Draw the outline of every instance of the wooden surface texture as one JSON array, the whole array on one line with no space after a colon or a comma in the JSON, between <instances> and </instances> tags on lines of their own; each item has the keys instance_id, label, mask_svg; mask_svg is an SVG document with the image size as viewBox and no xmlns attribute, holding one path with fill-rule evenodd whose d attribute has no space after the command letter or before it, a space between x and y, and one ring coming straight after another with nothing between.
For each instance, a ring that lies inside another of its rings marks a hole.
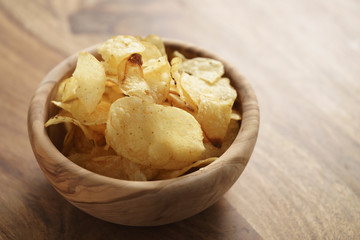
<instances>
[{"instance_id":1,"label":"wooden surface texture","mask_svg":"<svg viewBox=\"0 0 360 240\"><path fill-rule=\"evenodd\" d=\"M141 0L131 1L34 0L0 0L0 108L1 112L0 127L0 239L360 239L360 34L360 2L355 0L341 1L310 0L240 1L231 0L219 1L164 0L150 1ZM193 43L211 51L230 62L250 81L258 97L261 115L260 131L257 144L248 165L238 181L218 202L200 214L178 223L157 227L137 228L111 224L92 217L80 211L64 200L51 186L42 173L31 150L26 127L26 115L31 96L46 73L62 60L77 51L118 34L146 35L151 33Z\"/></svg>"}]
</instances>

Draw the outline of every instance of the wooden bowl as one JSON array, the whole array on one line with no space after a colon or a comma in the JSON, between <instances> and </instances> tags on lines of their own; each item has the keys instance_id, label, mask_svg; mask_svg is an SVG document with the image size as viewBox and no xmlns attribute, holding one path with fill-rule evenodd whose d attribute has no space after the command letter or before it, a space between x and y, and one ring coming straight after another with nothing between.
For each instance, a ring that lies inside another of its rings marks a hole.
<instances>
[{"instance_id":1,"label":"wooden bowl","mask_svg":"<svg viewBox=\"0 0 360 240\"><path fill-rule=\"evenodd\" d=\"M218 159L210 165L192 173L174 179L144 182L120 180L96 174L77 165L61 154L57 147L61 145L64 136L59 126L54 132L44 128L44 123L54 114L55 109L50 102L54 97L59 82L72 73L76 65L77 53L71 56L63 61L47 74L32 98L28 113L28 129L30 141L36 158L44 174L56 190L73 205L93 216L114 223L132 226L156 226L176 222L197 214L215 203L235 182L243 171L251 155L256 142L259 128L259 112L257 100L254 92L246 79L228 63L207 51L191 45L166 39L165 44L170 57L173 50L178 50L187 57L204 56L220 60L224 63L226 75L230 79L238 94L238 102L237 106L242 114L242 120L239 132L235 140L228 150ZM99 58L96 49L97 45L85 50Z\"/></svg>"}]
</instances>

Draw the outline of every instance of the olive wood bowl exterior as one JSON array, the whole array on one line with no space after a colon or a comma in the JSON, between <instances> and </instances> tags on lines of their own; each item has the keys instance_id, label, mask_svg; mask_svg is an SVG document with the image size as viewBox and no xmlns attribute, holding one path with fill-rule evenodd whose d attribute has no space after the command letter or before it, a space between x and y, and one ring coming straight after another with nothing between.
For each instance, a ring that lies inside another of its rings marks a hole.
<instances>
[{"instance_id":1,"label":"olive wood bowl exterior","mask_svg":"<svg viewBox=\"0 0 360 240\"><path fill-rule=\"evenodd\" d=\"M227 151L213 163L197 171L174 179L143 182L114 179L91 172L77 165L64 156L59 150L63 140L64 134L60 127L45 129L44 124L56 112L56 108L49 102L54 98L59 82L66 77L70 76L76 66L77 54L72 55L59 64L47 74L39 86L31 101L28 113L28 129L30 142L37 161L44 174L51 184L65 199L78 208L91 215L107 221L119 224L133 226L156 226L176 222L197 214L215 203L238 179L248 162L256 142L259 128L259 110L256 96L248 82L241 74L228 63L209 52L192 45L171 40L164 40L170 59L173 51L177 50L189 58L198 56L209 57L223 61L225 68L225 76L229 77L233 86L237 91L238 97L236 106L242 114L241 127L235 140ZM84 50L100 58L96 51L97 45Z\"/></svg>"}]
</instances>

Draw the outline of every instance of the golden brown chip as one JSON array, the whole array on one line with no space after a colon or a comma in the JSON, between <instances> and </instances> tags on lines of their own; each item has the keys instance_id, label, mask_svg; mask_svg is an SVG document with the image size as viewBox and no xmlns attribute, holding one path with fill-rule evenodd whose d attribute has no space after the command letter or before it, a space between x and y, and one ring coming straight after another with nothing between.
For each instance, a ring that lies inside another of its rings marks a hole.
<instances>
[{"instance_id":1,"label":"golden brown chip","mask_svg":"<svg viewBox=\"0 0 360 240\"><path fill-rule=\"evenodd\" d=\"M47 127L51 125L56 125L56 124L68 122L80 127L84 134L88 139L93 139L93 135L91 131L77 120L73 118L69 117L56 115L48 120L45 124L45 127Z\"/></svg>"},{"instance_id":2,"label":"golden brown chip","mask_svg":"<svg viewBox=\"0 0 360 240\"><path fill-rule=\"evenodd\" d=\"M156 103L161 103L166 100L169 93L171 76L170 71L170 66L165 56L159 58L148 61L146 66L144 66L143 75L144 73L144 78L149 86L151 91L151 94Z\"/></svg>"},{"instance_id":3,"label":"golden brown chip","mask_svg":"<svg viewBox=\"0 0 360 240\"><path fill-rule=\"evenodd\" d=\"M183 73L179 81L180 88L182 89L183 99L188 102L192 101L196 108L197 112L196 117L203 129L207 137L215 144L220 146L224 138L231 117L232 107L237 95L235 89L231 86L228 78L222 78L213 84L210 84L197 77L192 76L186 73Z\"/></svg>"},{"instance_id":4,"label":"golden brown chip","mask_svg":"<svg viewBox=\"0 0 360 240\"><path fill-rule=\"evenodd\" d=\"M182 61L180 58L176 57L171 60L171 74L174 81L174 85L171 87L175 88L174 93L177 93L191 111L197 111L197 103L193 101L193 100L189 94L183 89L182 84L182 78L190 75L186 74L186 76L181 75L179 71L179 68Z\"/></svg>"},{"instance_id":5,"label":"golden brown chip","mask_svg":"<svg viewBox=\"0 0 360 240\"><path fill-rule=\"evenodd\" d=\"M116 84L113 82L108 80L107 82L106 80L106 85L105 91L103 95L103 99L102 100L106 101L110 103L111 103L117 100L117 99L125 96L124 94L119 87L117 83Z\"/></svg>"},{"instance_id":6,"label":"golden brown chip","mask_svg":"<svg viewBox=\"0 0 360 240\"><path fill-rule=\"evenodd\" d=\"M220 101L210 100L205 98L200 101L198 108L198 113L196 114L196 118L199 122L201 124L202 128L206 135L215 146L221 147L223 141L231 118L232 106L233 102L229 100L230 101Z\"/></svg>"},{"instance_id":7,"label":"golden brown chip","mask_svg":"<svg viewBox=\"0 0 360 240\"><path fill-rule=\"evenodd\" d=\"M197 77L211 84L215 83L218 79L219 80L224 73L224 67L222 63L216 60L207 58L197 57L198 58L189 59L185 61L183 61L180 67L180 72L185 72L192 75Z\"/></svg>"},{"instance_id":8,"label":"golden brown chip","mask_svg":"<svg viewBox=\"0 0 360 240\"><path fill-rule=\"evenodd\" d=\"M198 57L190 59L186 59L184 55L177 51L174 52L174 57L179 57L182 61L182 62L179 67L180 74L184 72L196 77L197 77L209 83L209 84L213 84L214 83L221 78L224 73L224 68L223 64L219 61L213 59L201 57Z\"/></svg>"},{"instance_id":9,"label":"golden brown chip","mask_svg":"<svg viewBox=\"0 0 360 240\"><path fill-rule=\"evenodd\" d=\"M150 42L156 46L159 50L162 56L163 56L167 57L164 44L162 40L159 36L151 34L152 35L148 35L144 40L148 42Z\"/></svg>"},{"instance_id":10,"label":"golden brown chip","mask_svg":"<svg viewBox=\"0 0 360 240\"><path fill-rule=\"evenodd\" d=\"M142 67L141 69L142 63L142 58L140 54L133 54L128 60L126 64L125 71L125 76L123 80L119 79L119 87L123 93L129 96L136 96L140 98L144 99L150 102L154 101L151 95L151 91L149 86L145 80L143 74Z\"/></svg>"},{"instance_id":11,"label":"golden brown chip","mask_svg":"<svg viewBox=\"0 0 360 240\"><path fill-rule=\"evenodd\" d=\"M88 53L84 52L80 52L78 58L77 66L72 76L77 80L77 84L72 84L71 87L76 87L76 95L88 113L92 113L95 109L101 98L105 90L105 86L106 76L102 65L95 57ZM66 91L66 85L64 89Z\"/></svg>"},{"instance_id":12,"label":"golden brown chip","mask_svg":"<svg viewBox=\"0 0 360 240\"><path fill-rule=\"evenodd\" d=\"M241 115L239 111L235 109L233 109L231 115L231 119L236 120L241 120L242 119Z\"/></svg>"},{"instance_id":13,"label":"golden brown chip","mask_svg":"<svg viewBox=\"0 0 360 240\"><path fill-rule=\"evenodd\" d=\"M145 48L139 40L132 36L127 36L119 35L121 36L116 36L108 40L104 43L98 47L98 53L101 55L105 62L105 68L107 73L112 75L116 75L119 73L123 72L125 65L119 68L119 64L123 63L123 60L127 58L131 55L135 53L139 53L144 52ZM118 73L118 69L120 70Z\"/></svg>"},{"instance_id":14,"label":"golden brown chip","mask_svg":"<svg viewBox=\"0 0 360 240\"><path fill-rule=\"evenodd\" d=\"M142 40L141 42L145 48L145 50L141 53L144 64L151 60L160 58L162 55L160 51L155 45L150 42L144 41Z\"/></svg>"},{"instance_id":15,"label":"golden brown chip","mask_svg":"<svg viewBox=\"0 0 360 240\"><path fill-rule=\"evenodd\" d=\"M202 141L203 135L200 126L193 116L186 112L177 108L164 106L148 102L136 97L128 97L119 99L112 104L109 115L106 132L106 139L109 145L120 155L125 157L136 163L157 169L161 168L166 169L180 169L196 161L204 149Z\"/></svg>"},{"instance_id":16,"label":"golden brown chip","mask_svg":"<svg viewBox=\"0 0 360 240\"><path fill-rule=\"evenodd\" d=\"M239 131L239 121L233 120L231 120L229 124L227 132L223 142L220 148L219 147L215 147L210 141L210 140L205 137L204 140L205 151L202 154L200 158L202 159L206 159L212 157L219 157L228 149L235 139Z\"/></svg>"},{"instance_id":17,"label":"golden brown chip","mask_svg":"<svg viewBox=\"0 0 360 240\"><path fill-rule=\"evenodd\" d=\"M62 97L66 81L66 79L62 80L59 84L55 98L55 101L61 101L62 99Z\"/></svg>"},{"instance_id":18,"label":"golden brown chip","mask_svg":"<svg viewBox=\"0 0 360 240\"><path fill-rule=\"evenodd\" d=\"M106 100L107 99L102 99L98 105L97 105L95 110L91 113L88 113L83 104L77 99L67 103L52 101L52 103L61 108L71 113L72 117L78 121L82 124L87 125L98 125L105 124L107 120L107 118L111 103Z\"/></svg>"},{"instance_id":19,"label":"golden brown chip","mask_svg":"<svg viewBox=\"0 0 360 240\"><path fill-rule=\"evenodd\" d=\"M63 92L61 100L63 102L69 101L73 100L77 98L77 96L76 92L78 87L78 83L76 79L73 77L67 78L69 79L64 80L64 85Z\"/></svg>"},{"instance_id":20,"label":"golden brown chip","mask_svg":"<svg viewBox=\"0 0 360 240\"><path fill-rule=\"evenodd\" d=\"M179 95L177 94L169 93L168 98L168 102L169 100L170 105L184 110L193 115L196 116L195 114L196 114L194 110L191 106L181 99Z\"/></svg>"}]
</instances>

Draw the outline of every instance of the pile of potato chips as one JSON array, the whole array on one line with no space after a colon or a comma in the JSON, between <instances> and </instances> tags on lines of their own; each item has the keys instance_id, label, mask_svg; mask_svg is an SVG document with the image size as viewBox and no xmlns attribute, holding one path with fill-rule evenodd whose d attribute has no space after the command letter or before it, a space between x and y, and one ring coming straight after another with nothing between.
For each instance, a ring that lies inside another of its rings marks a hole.
<instances>
[{"instance_id":1,"label":"pile of potato chips","mask_svg":"<svg viewBox=\"0 0 360 240\"><path fill-rule=\"evenodd\" d=\"M224 68L222 63L216 60L200 57L188 59L178 52L173 52L175 57L169 60L161 38L153 34L145 38L121 35L111 38L97 48L102 58L101 62L88 52L79 53L76 69L70 78L65 79L60 83L54 104L60 108L57 115L48 120L45 126L64 123L66 131L62 152L75 163L93 172L114 178L140 181L166 179L177 177L189 171L203 167L211 163L227 149L236 137L239 127L240 113L232 109L237 95L228 78L223 78Z\"/></svg>"}]
</instances>

